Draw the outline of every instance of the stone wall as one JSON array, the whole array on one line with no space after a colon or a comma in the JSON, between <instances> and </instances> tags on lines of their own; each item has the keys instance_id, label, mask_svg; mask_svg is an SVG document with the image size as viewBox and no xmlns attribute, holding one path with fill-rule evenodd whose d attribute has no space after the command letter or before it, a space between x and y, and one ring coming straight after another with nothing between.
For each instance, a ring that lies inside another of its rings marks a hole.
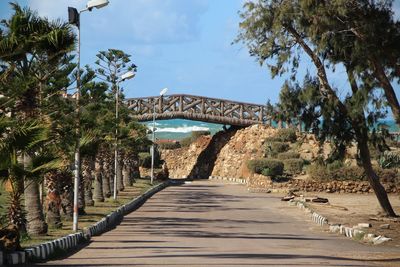
<instances>
[{"instance_id":1,"label":"stone wall","mask_svg":"<svg viewBox=\"0 0 400 267\"><path fill-rule=\"evenodd\" d=\"M307 192L347 193L372 193L373 191L369 184L369 182L365 181L341 181L321 182L312 180L298 179L292 179L286 182L281 183L273 182L267 177L259 175L261 176L251 178L248 181L248 187L253 188L284 189ZM400 193L400 185L392 182L387 182L382 184L388 193Z\"/></svg>"}]
</instances>

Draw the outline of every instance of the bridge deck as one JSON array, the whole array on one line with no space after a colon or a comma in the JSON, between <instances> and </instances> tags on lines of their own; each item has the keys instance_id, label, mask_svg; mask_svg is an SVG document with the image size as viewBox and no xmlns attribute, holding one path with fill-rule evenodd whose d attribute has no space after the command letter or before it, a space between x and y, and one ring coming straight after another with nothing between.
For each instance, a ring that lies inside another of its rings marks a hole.
<instances>
[{"instance_id":1,"label":"bridge deck","mask_svg":"<svg viewBox=\"0 0 400 267\"><path fill-rule=\"evenodd\" d=\"M179 118L207 122L222 124L226 124L238 126L248 126L253 124L266 123L268 120L264 105L254 104L207 97L188 95L169 95L161 97L159 96L139 98L131 98L126 100L128 107L137 113L136 118L140 121L149 121L153 119L154 112L157 120L163 120Z\"/></svg>"}]
</instances>

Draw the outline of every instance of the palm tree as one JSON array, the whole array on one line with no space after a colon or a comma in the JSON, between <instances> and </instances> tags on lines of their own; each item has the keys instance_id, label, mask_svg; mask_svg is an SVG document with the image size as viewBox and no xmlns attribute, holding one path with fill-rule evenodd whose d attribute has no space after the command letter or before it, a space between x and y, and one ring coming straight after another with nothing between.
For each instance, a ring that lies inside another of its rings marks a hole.
<instances>
[{"instance_id":1,"label":"palm tree","mask_svg":"<svg viewBox=\"0 0 400 267\"><path fill-rule=\"evenodd\" d=\"M50 21L46 18L41 18L34 12L27 8L22 8L17 4L11 3L14 13L9 20L3 20L1 25L2 27L0 39L0 60L8 66L8 70L2 74L7 78L22 81L19 86L12 87L16 91L10 92L6 92L14 97L13 113L19 121L23 123L32 119L42 117L42 108L44 96L49 93L46 88L52 76L55 72L59 71L60 65L66 63L66 55L73 49L75 38L68 24L57 21ZM25 200L28 222L28 232L31 234L42 234L47 232L47 226L44 221L43 213L39 198L38 179L25 180ZM28 153L23 153L25 167L29 166L32 160Z\"/></svg>"},{"instance_id":2,"label":"palm tree","mask_svg":"<svg viewBox=\"0 0 400 267\"><path fill-rule=\"evenodd\" d=\"M38 155L33 152L43 145L48 139L48 128L45 124L32 120L21 125L16 119L4 116L0 116L0 157L2 160L0 163L0 177L8 183L10 196L9 219L10 223L16 225L19 230L23 232L27 230L26 227L27 220L21 205L21 198L25 181L30 182L35 180L43 171L58 165L57 161L45 159L42 155ZM22 159L29 153L30 162Z\"/></svg>"}]
</instances>

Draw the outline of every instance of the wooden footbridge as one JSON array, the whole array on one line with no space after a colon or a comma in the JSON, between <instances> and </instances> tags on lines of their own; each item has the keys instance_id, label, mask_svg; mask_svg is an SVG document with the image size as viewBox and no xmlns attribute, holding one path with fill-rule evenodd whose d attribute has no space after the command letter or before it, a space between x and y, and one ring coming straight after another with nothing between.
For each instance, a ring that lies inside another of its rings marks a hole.
<instances>
[{"instance_id":1,"label":"wooden footbridge","mask_svg":"<svg viewBox=\"0 0 400 267\"><path fill-rule=\"evenodd\" d=\"M265 124L268 119L266 114L264 105L253 104L199 96L187 95L169 95L162 96L125 99L127 106L136 113L136 118L140 121L151 121L153 118L153 112L155 108L155 116L157 120L177 119L176 118L207 122L238 126L247 126L260 123Z\"/></svg>"}]
</instances>

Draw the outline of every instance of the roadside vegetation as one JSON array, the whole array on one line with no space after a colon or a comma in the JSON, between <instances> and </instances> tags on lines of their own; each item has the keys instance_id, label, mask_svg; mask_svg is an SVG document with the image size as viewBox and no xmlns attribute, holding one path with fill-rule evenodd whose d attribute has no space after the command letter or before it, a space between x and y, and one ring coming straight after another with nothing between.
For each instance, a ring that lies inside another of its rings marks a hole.
<instances>
[{"instance_id":1,"label":"roadside vegetation","mask_svg":"<svg viewBox=\"0 0 400 267\"><path fill-rule=\"evenodd\" d=\"M313 133L320 142L329 141L333 144L334 149L329 161L342 160L346 149L354 144L358 152L358 163L374 191L382 209L387 216L396 216L379 176L374 168L371 147L381 152L388 149L386 144L387 130L381 123L387 116L389 109L400 126L400 106L394 87L400 77L400 25L393 12L393 1L345 1L341 0L325 1L290 0L278 1L261 1L246 1L240 14L242 19L237 41L245 44L252 55L263 65L267 66L273 78L287 73L290 78L282 85L279 102L276 106L268 102L267 107L273 120L285 125L300 128ZM347 76L346 88L336 86L328 74L338 69ZM312 64L304 78L299 76L299 69L307 68ZM312 63L303 65L304 57Z\"/></svg>"},{"instance_id":2,"label":"roadside vegetation","mask_svg":"<svg viewBox=\"0 0 400 267\"><path fill-rule=\"evenodd\" d=\"M73 189L74 153L78 147L81 154L81 182L79 186L79 213L89 223L128 199L123 196L115 203L109 199L113 193L114 173L117 173L118 193L134 185L139 191L148 186L144 181L134 184L140 176L139 171L139 153L148 150L151 143L147 138L146 128L132 119L132 112L123 105L124 95L117 88L121 75L128 71L137 72L130 55L121 50L113 49L98 52L96 63L77 70L75 48L77 44L76 36L71 25L60 20L52 21L27 8L11 2L12 12L11 18L3 18L0 24L0 174L1 184L0 207L1 227L17 228L24 240L35 240L70 231L73 211ZM76 107L76 79L78 70L81 74L81 82L80 117L78 126ZM118 126L119 169L114 170L114 160L115 130ZM119 91L119 117L115 119L115 98ZM81 142L76 144L77 136Z\"/></svg>"}]
</instances>

